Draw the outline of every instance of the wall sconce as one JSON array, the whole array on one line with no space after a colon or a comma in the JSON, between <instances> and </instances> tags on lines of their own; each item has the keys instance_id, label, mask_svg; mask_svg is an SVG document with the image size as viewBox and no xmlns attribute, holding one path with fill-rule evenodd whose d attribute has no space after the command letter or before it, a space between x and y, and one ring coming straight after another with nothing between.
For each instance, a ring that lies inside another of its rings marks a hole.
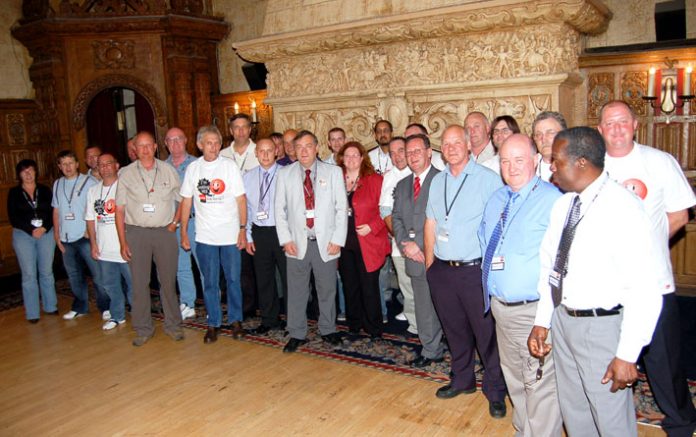
<instances>
[{"instance_id":1,"label":"wall sconce","mask_svg":"<svg viewBox=\"0 0 696 437\"><path fill-rule=\"evenodd\" d=\"M641 98L649 103L652 108L657 109L668 115L681 108L688 102L694 98L691 87L692 67L690 64L680 72L679 69L673 68L677 61L672 61L666 58L665 62L667 69L656 70L654 66L650 68L648 74L648 84L646 94ZM659 87L659 95L655 94L656 86L656 79Z\"/></svg>"}]
</instances>

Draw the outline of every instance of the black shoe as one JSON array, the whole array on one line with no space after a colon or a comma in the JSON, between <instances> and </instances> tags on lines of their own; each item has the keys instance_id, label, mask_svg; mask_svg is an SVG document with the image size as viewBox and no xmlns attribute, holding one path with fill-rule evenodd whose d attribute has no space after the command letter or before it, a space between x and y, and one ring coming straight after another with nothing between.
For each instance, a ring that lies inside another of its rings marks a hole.
<instances>
[{"instance_id":1,"label":"black shoe","mask_svg":"<svg viewBox=\"0 0 696 437\"><path fill-rule=\"evenodd\" d=\"M435 359L428 358L421 355L420 354L417 358L410 362L409 363L412 367L421 368L427 367L428 366L433 363L439 363L441 362L445 359L442 357Z\"/></svg>"},{"instance_id":2,"label":"black shoe","mask_svg":"<svg viewBox=\"0 0 696 437\"><path fill-rule=\"evenodd\" d=\"M341 344L342 342L339 334L337 333L330 333L332 334L322 335L322 337L321 337L323 341L328 343L333 346L337 346Z\"/></svg>"},{"instance_id":3,"label":"black shoe","mask_svg":"<svg viewBox=\"0 0 696 437\"><path fill-rule=\"evenodd\" d=\"M359 335L361 331L361 329L359 328L349 328L348 332L351 334L355 335Z\"/></svg>"},{"instance_id":4,"label":"black shoe","mask_svg":"<svg viewBox=\"0 0 696 437\"><path fill-rule=\"evenodd\" d=\"M217 341L217 337L220 330L220 328L218 327L208 327L206 333L204 337L204 343L206 344L213 343Z\"/></svg>"},{"instance_id":5,"label":"black shoe","mask_svg":"<svg viewBox=\"0 0 696 437\"><path fill-rule=\"evenodd\" d=\"M491 417L496 418L504 418L506 415L506 404L502 401L490 401L489 404L489 413Z\"/></svg>"},{"instance_id":6,"label":"black shoe","mask_svg":"<svg viewBox=\"0 0 696 437\"><path fill-rule=\"evenodd\" d=\"M291 353L295 352L298 348L299 347L307 343L307 339L302 339L290 338L290 339L283 349L283 353Z\"/></svg>"},{"instance_id":7,"label":"black shoe","mask_svg":"<svg viewBox=\"0 0 696 437\"><path fill-rule=\"evenodd\" d=\"M450 399L455 397L461 394L471 394L476 392L476 387L469 389L454 389L451 385L447 385L437 390L436 396L441 399Z\"/></svg>"},{"instance_id":8,"label":"black shoe","mask_svg":"<svg viewBox=\"0 0 696 437\"><path fill-rule=\"evenodd\" d=\"M39 321L38 317L37 319L28 319L28 322L32 324L37 324Z\"/></svg>"},{"instance_id":9,"label":"black shoe","mask_svg":"<svg viewBox=\"0 0 696 437\"><path fill-rule=\"evenodd\" d=\"M59 315L59 311L57 310L50 312L45 312L45 314L50 315L55 315L55 316Z\"/></svg>"},{"instance_id":10,"label":"black shoe","mask_svg":"<svg viewBox=\"0 0 696 437\"><path fill-rule=\"evenodd\" d=\"M374 334L370 334L370 339L371 341L380 340L382 339L382 334L380 333L376 333Z\"/></svg>"},{"instance_id":11,"label":"black shoe","mask_svg":"<svg viewBox=\"0 0 696 437\"><path fill-rule=\"evenodd\" d=\"M249 331L253 335L266 335L272 328L266 325L261 324L256 328Z\"/></svg>"}]
</instances>

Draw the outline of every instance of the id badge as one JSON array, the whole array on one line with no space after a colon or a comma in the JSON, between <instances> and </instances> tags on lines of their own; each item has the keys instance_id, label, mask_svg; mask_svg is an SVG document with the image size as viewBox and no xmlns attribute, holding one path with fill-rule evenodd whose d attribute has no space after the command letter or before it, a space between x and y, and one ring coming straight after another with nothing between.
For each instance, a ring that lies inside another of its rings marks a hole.
<instances>
[{"instance_id":1,"label":"id badge","mask_svg":"<svg viewBox=\"0 0 696 437\"><path fill-rule=\"evenodd\" d=\"M444 242L448 242L449 240L449 236L448 232L444 229L443 229L439 231L437 237L438 241Z\"/></svg>"},{"instance_id":2,"label":"id badge","mask_svg":"<svg viewBox=\"0 0 696 437\"><path fill-rule=\"evenodd\" d=\"M315 217L315 213L313 209L309 210L306 210L306 211L305 215L307 219L314 219Z\"/></svg>"},{"instance_id":3,"label":"id badge","mask_svg":"<svg viewBox=\"0 0 696 437\"><path fill-rule=\"evenodd\" d=\"M495 271L504 270L505 260L504 261L504 256L494 256L491 261L491 271Z\"/></svg>"},{"instance_id":4,"label":"id badge","mask_svg":"<svg viewBox=\"0 0 696 437\"><path fill-rule=\"evenodd\" d=\"M256 214L256 218L261 221L269 219L268 218L268 212L264 211L258 211Z\"/></svg>"},{"instance_id":5,"label":"id badge","mask_svg":"<svg viewBox=\"0 0 696 437\"><path fill-rule=\"evenodd\" d=\"M31 225L36 228L38 228L42 226L43 222L43 220L38 218L35 218L31 220Z\"/></svg>"},{"instance_id":6,"label":"id badge","mask_svg":"<svg viewBox=\"0 0 696 437\"><path fill-rule=\"evenodd\" d=\"M549 276L549 280L548 280L550 285L557 288L560 286L561 278L561 274L555 271L551 271L550 275Z\"/></svg>"},{"instance_id":7,"label":"id badge","mask_svg":"<svg viewBox=\"0 0 696 437\"><path fill-rule=\"evenodd\" d=\"M69 221L75 220L75 216L74 213L70 212L70 213L65 214L64 219L67 220L71 220Z\"/></svg>"},{"instance_id":8,"label":"id badge","mask_svg":"<svg viewBox=\"0 0 696 437\"><path fill-rule=\"evenodd\" d=\"M143 205L143 212L148 213L154 213L155 211L155 206L154 204L146 203L144 204Z\"/></svg>"},{"instance_id":9,"label":"id badge","mask_svg":"<svg viewBox=\"0 0 696 437\"><path fill-rule=\"evenodd\" d=\"M408 238L414 240L416 236L416 234L415 230L411 229L409 229L408 234Z\"/></svg>"},{"instance_id":10,"label":"id badge","mask_svg":"<svg viewBox=\"0 0 696 437\"><path fill-rule=\"evenodd\" d=\"M353 215L353 211L352 207L350 207L347 209L347 213L348 217L352 217Z\"/></svg>"}]
</instances>

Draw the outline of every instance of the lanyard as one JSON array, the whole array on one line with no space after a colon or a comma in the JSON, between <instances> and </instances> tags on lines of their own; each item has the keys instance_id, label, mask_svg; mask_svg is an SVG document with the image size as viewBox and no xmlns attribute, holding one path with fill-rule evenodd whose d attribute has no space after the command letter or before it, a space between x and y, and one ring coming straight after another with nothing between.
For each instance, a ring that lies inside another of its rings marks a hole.
<instances>
[{"instance_id":1,"label":"lanyard","mask_svg":"<svg viewBox=\"0 0 696 437\"><path fill-rule=\"evenodd\" d=\"M268 186L266 187L265 191L262 191L262 187L263 185L262 181L263 177L262 178L263 169L262 171L260 167L259 176L259 206L261 206L262 205L265 198L269 191L276 173L275 169L268 182Z\"/></svg>"},{"instance_id":2,"label":"lanyard","mask_svg":"<svg viewBox=\"0 0 696 437\"><path fill-rule=\"evenodd\" d=\"M75 189L78 183L80 178L79 175L78 175L73 186L71 190L70 197L68 198L66 190L67 180L68 179L64 179L63 189L64 195L68 203L69 210L70 208L71 210L71 205L73 198ZM89 177L85 176L85 181L84 179L83 183L78 191L77 196L79 197Z\"/></svg>"},{"instance_id":3,"label":"lanyard","mask_svg":"<svg viewBox=\"0 0 696 437\"><path fill-rule=\"evenodd\" d=\"M34 200L32 201L29 197L27 193L22 188L22 193L25 199L32 209L34 214L35 219L37 217L38 197L39 192L38 191L38 186L37 186L34 191Z\"/></svg>"},{"instance_id":4,"label":"lanyard","mask_svg":"<svg viewBox=\"0 0 696 437\"><path fill-rule=\"evenodd\" d=\"M448 207L447 202L447 172L445 175L444 197L445 207L445 220L446 222L454 204L460 193L464 184L469 176L466 173L464 179L460 185L452 201Z\"/></svg>"},{"instance_id":5,"label":"lanyard","mask_svg":"<svg viewBox=\"0 0 696 437\"><path fill-rule=\"evenodd\" d=\"M497 250L499 251L503 244L505 240L506 235L511 226L511 224L514 219L523 207L527 201L533 194L539 185L541 179L537 176L537 180L531 190L531 191L523 201L519 207L506 223L505 222L504 227ZM512 201L515 195L508 200Z\"/></svg>"},{"instance_id":6,"label":"lanyard","mask_svg":"<svg viewBox=\"0 0 696 437\"><path fill-rule=\"evenodd\" d=\"M249 150L247 145L247 149L244 154L244 155L241 166L240 164L239 167L239 168L241 172L244 172L244 166L247 159L248 154ZM235 161L236 163L237 159L235 155ZM239 154L235 154L237 155Z\"/></svg>"},{"instance_id":7,"label":"lanyard","mask_svg":"<svg viewBox=\"0 0 696 437\"><path fill-rule=\"evenodd\" d=\"M108 188L107 192L105 197L102 198L103 194L103 183L100 191L100 201L103 202L107 199L108 199L110 192L114 184L113 182Z\"/></svg>"},{"instance_id":8,"label":"lanyard","mask_svg":"<svg viewBox=\"0 0 696 437\"><path fill-rule=\"evenodd\" d=\"M154 187L158 173L158 166L156 160L155 163L155 174L153 178L151 187L148 190L141 168L139 161L138 160L137 168L142 181L147 193L148 199L150 198L150 193L154 192Z\"/></svg>"},{"instance_id":9,"label":"lanyard","mask_svg":"<svg viewBox=\"0 0 696 437\"><path fill-rule=\"evenodd\" d=\"M349 191L347 188L347 194L349 194L354 193L358 186L358 183L360 179L360 176L358 176L354 182L352 187Z\"/></svg>"}]
</instances>

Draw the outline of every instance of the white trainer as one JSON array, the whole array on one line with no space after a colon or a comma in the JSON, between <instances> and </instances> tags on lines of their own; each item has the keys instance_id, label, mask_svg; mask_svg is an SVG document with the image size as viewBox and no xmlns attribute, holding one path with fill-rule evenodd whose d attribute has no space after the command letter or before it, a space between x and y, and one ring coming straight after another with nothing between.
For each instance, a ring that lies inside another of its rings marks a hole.
<instances>
[{"instance_id":1,"label":"white trainer","mask_svg":"<svg viewBox=\"0 0 696 437\"><path fill-rule=\"evenodd\" d=\"M106 331L111 330L117 327L118 326L126 323L126 319L119 321L113 319L108 320L104 325L103 323L102 329Z\"/></svg>"},{"instance_id":2,"label":"white trainer","mask_svg":"<svg viewBox=\"0 0 696 437\"><path fill-rule=\"evenodd\" d=\"M196 314L195 309L187 306L188 305L182 304L181 307L181 314L182 320L184 320L190 318L195 318Z\"/></svg>"},{"instance_id":3,"label":"white trainer","mask_svg":"<svg viewBox=\"0 0 696 437\"><path fill-rule=\"evenodd\" d=\"M402 312L395 316L395 319L399 321L407 321L407 319L404 313Z\"/></svg>"},{"instance_id":4,"label":"white trainer","mask_svg":"<svg viewBox=\"0 0 696 437\"><path fill-rule=\"evenodd\" d=\"M76 311L71 310L63 315L62 318L65 320L72 320L78 317L83 316L83 314L75 312Z\"/></svg>"},{"instance_id":5,"label":"white trainer","mask_svg":"<svg viewBox=\"0 0 696 437\"><path fill-rule=\"evenodd\" d=\"M102 320L110 320L111 318L111 314L109 310L107 310L102 313Z\"/></svg>"}]
</instances>

